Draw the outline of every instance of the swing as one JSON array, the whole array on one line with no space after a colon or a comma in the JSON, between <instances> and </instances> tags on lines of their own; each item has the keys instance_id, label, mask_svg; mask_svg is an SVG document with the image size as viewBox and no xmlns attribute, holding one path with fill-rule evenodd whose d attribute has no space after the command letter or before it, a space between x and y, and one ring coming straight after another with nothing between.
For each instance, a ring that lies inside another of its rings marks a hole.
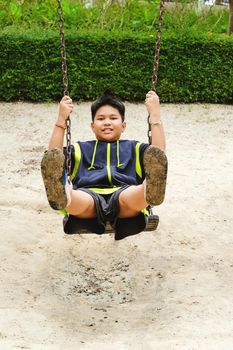
<instances>
[{"instance_id":1,"label":"swing","mask_svg":"<svg viewBox=\"0 0 233 350\"><path fill-rule=\"evenodd\" d=\"M65 37L64 34L64 23L62 7L61 0L57 0L58 4L57 13L58 11L59 19L58 23L60 34L60 49L61 55L62 77L64 90L63 95L69 95L68 88L67 63L66 60ZM151 90L156 91L158 70L159 60L159 56L161 41L161 31L163 22L164 6L165 0L160 0L159 14L158 18L158 22L157 37L155 45L153 69L151 85ZM67 151L66 164L66 169L68 181L71 182L71 121L69 116L66 121L67 125L66 132L66 146ZM149 213L146 227L143 231L155 231L158 225L159 221L159 216L154 214L151 205L147 209ZM147 119L148 125L148 131L147 133L149 146L151 143L151 126L149 122L150 115ZM109 223L107 223L105 233L113 233L113 230ZM78 233L83 234L92 233L86 230L82 230Z\"/></svg>"}]
</instances>

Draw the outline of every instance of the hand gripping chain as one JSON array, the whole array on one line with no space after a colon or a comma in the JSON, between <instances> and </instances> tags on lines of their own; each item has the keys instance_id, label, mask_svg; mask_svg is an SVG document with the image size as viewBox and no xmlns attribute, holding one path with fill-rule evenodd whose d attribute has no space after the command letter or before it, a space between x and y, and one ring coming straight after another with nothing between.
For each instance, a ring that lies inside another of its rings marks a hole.
<instances>
[{"instance_id":1,"label":"hand gripping chain","mask_svg":"<svg viewBox=\"0 0 233 350\"><path fill-rule=\"evenodd\" d=\"M64 27L64 23L62 7L61 0L58 0L58 6L57 11L59 16L58 27L59 25L60 35L60 47L61 57L62 71L62 75L64 90L64 96L69 95L68 86L67 66L66 55L65 44ZM70 183L71 169L71 123L70 116L67 117L66 124L67 128L66 129L66 137L67 151L66 164L66 168L68 180Z\"/></svg>"},{"instance_id":2,"label":"hand gripping chain","mask_svg":"<svg viewBox=\"0 0 233 350\"><path fill-rule=\"evenodd\" d=\"M154 59L153 68L151 90L156 91L158 77L159 57L160 49L161 45L161 41L162 29L164 12L165 4L165 0L161 0L160 3L159 13L158 20L157 39L156 40L154 54ZM148 114L148 134L147 132L148 139L148 143L151 144L151 126L149 122L149 120L150 116Z\"/></svg>"},{"instance_id":3,"label":"hand gripping chain","mask_svg":"<svg viewBox=\"0 0 233 350\"><path fill-rule=\"evenodd\" d=\"M158 76L159 56L161 43L161 39L163 20L165 0L161 0L160 3L158 22L157 37L155 45L154 56L153 70L152 77L152 82L151 89L156 91ZM61 0L57 0L58 2L58 10L59 20L58 24L60 32L60 37L62 65L62 70L64 90L64 95L69 95L68 88L67 65L66 58L65 42L64 31L64 24L63 13L62 9ZM66 135L67 147L67 154L66 167L68 178L70 178L71 172L71 122L70 115L67 119L67 131ZM149 122L150 117L148 114L148 143L151 144L151 126Z\"/></svg>"}]
</instances>

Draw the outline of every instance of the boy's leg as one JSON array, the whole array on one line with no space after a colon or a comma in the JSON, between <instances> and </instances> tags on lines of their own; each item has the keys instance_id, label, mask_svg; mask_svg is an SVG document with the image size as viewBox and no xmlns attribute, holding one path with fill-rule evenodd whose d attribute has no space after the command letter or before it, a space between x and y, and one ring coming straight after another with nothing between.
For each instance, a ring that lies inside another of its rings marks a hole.
<instances>
[{"instance_id":1,"label":"boy's leg","mask_svg":"<svg viewBox=\"0 0 233 350\"><path fill-rule=\"evenodd\" d=\"M154 146L149 146L146 150L144 154L144 167L146 179L142 185L134 186L130 186L120 193L119 199L119 203L120 207L119 217L130 217L138 215L138 213L149 205L158 205L162 203L164 199L165 194L167 171L167 160L166 156L164 152L158 148Z\"/></svg>"},{"instance_id":2,"label":"boy's leg","mask_svg":"<svg viewBox=\"0 0 233 350\"><path fill-rule=\"evenodd\" d=\"M119 208L120 206L119 216L120 218L124 218L136 216L138 215L140 211L148 206L148 203L146 202L145 195L144 185L142 184L140 185L127 187L125 190L120 193L119 198Z\"/></svg>"},{"instance_id":3,"label":"boy's leg","mask_svg":"<svg viewBox=\"0 0 233 350\"><path fill-rule=\"evenodd\" d=\"M91 195L83 191L79 190L72 190L71 195L71 201L69 205L66 208L66 209L70 215L76 216L80 218L93 218L97 216L95 207L94 200Z\"/></svg>"},{"instance_id":4,"label":"boy's leg","mask_svg":"<svg viewBox=\"0 0 233 350\"><path fill-rule=\"evenodd\" d=\"M163 202L165 195L167 172L168 163L167 165L167 158L164 152L158 148L152 145L151 145L145 150L144 154L143 161L145 173L145 179L144 183L145 189L145 194L147 203L153 206L159 205Z\"/></svg>"},{"instance_id":5,"label":"boy's leg","mask_svg":"<svg viewBox=\"0 0 233 350\"><path fill-rule=\"evenodd\" d=\"M114 220L110 221L111 224L115 232L115 240L120 240L128 236L131 236L139 233L145 230L147 222L147 217L140 211L148 206L144 196L144 188L143 184L135 186L130 186L124 189L123 188L119 190L119 193L116 192L115 198L113 198L111 202L112 211L114 214Z\"/></svg>"},{"instance_id":6,"label":"boy's leg","mask_svg":"<svg viewBox=\"0 0 233 350\"><path fill-rule=\"evenodd\" d=\"M41 171L46 192L48 201L51 207L55 210L60 210L65 208L70 199L70 191L71 189L67 183L67 181L64 166L64 157L63 152L59 149L53 149L45 152L41 162Z\"/></svg>"},{"instance_id":7,"label":"boy's leg","mask_svg":"<svg viewBox=\"0 0 233 350\"><path fill-rule=\"evenodd\" d=\"M96 217L95 207L93 198L89 194L82 191L72 189L72 185L67 184L64 167L64 157L63 152L59 149L53 149L49 151L46 151L43 158L41 163L41 167L42 175L45 187L48 200L51 207L56 210L66 209L71 215L77 216L81 218L91 218Z\"/></svg>"}]
</instances>

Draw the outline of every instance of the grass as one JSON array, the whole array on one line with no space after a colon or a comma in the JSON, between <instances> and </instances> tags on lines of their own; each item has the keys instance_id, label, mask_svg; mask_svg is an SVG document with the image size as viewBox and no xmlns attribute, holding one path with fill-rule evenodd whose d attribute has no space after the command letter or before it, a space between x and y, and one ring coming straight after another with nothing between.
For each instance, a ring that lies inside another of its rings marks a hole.
<instances>
[{"instance_id":1,"label":"grass","mask_svg":"<svg viewBox=\"0 0 233 350\"><path fill-rule=\"evenodd\" d=\"M66 29L91 31L95 30L124 31L154 33L156 29L158 6L158 0L125 0L125 5L121 6L116 2L98 1L98 6L90 7L86 6L84 0L63 0L62 3ZM188 4L179 2L166 4L166 8L164 22L164 32L173 33L226 33L228 24L228 9L224 7L205 7L203 11L198 13L196 3L193 2ZM0 0L0 29L8 30L9 29L24 30L29 29L58 30L57 2L56 0L18 0L10 1Z\"/></svg>"}]
</instances>

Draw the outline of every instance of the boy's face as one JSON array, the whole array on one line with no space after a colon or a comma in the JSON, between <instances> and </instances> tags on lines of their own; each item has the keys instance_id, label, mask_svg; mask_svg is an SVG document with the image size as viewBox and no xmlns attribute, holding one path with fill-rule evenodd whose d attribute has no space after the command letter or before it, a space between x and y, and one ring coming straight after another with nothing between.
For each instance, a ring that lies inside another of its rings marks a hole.
<instances>
[{"instance_id":1,"label":"boy's face","mask_svg":"<svg viewBox=\"0 0 233 350\"><path fill-rule=\"evenodd\" d=\"M126 126L126 121L122 122L122 117L117 109L109 105L106 105L99 108L96 113L94 120L91 124L92 129L97 139L97 140L104 141L115 141L119 139Z\"/></svg>"}]
</instances>

